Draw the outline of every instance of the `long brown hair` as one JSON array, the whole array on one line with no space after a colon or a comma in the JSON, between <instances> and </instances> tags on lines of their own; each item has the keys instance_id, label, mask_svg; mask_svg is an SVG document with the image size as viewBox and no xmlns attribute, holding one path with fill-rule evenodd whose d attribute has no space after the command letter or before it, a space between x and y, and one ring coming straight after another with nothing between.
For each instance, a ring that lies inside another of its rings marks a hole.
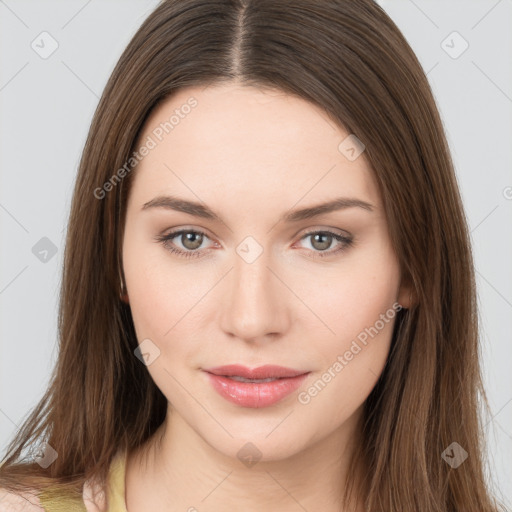
<instances>
[{"instance_id":1,"label":"long brown hair","mask_svg":"<svg viewBox=\"0 0 512 512\"><path fill-rule=\"evenodd\" d=\"M129 305L120 300L121 252L126 203L134 171L116 174L130 159L148 115L166 97L187 86L237 81L243 84L276 88L323 107L333 121L364 142L366 155L381 190L393 244L405 279L413 285L414 305L398 314L387 366L365 404L362 440L354 462L363 463L365 477L359 489L369 511L498 511L485 480L482 429L477 407L486 403L479 366L478 324L473 261L465 216L443 127L428 81L417 58L396 25L377 4L370 0L164 0L141 25L119 60L107 84L92 122L76 179L66 241L59 315L59 357L48 389L9 446L0 473L0 486L13 490L60 485L79 494L86 477L105 478L114 455L121 449L133 450L149 439L166 418L167 401L133 351L138 347ZM43 438L59 455L48 468L21 461L22 450ZM440 456L455 441L470 455L456 470Z\"/></svg>"}]
</instances>

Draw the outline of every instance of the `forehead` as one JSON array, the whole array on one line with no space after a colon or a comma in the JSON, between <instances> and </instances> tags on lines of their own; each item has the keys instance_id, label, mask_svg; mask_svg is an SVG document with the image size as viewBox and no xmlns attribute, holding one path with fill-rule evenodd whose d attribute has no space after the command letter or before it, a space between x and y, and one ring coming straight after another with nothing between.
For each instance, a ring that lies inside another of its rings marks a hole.
<instances>
[{"instance_id":1,"label":"forehead","mask_svg":"<svg viewBox=\"0 0 512 512\"><path fill-rule=\"evenodd\" d=\"M379 204L379 195L373 173L363 154L351 162L339 149L340 143L350 135L345 129L334 123L320 107L283 91L230 84L187 88L179 90L155 109L146 122L137 147L152 140L152 148L136 167L132 192L142 200L152 199L148 195L182 192L192 199L191 192L202 199L213 198L233 198L243 194L247 201L264 197L266 201L273 197L283 208L292 206L304 196L311 202L341 195L358 196L375 204Z\"/></svg>"}]
</instances>

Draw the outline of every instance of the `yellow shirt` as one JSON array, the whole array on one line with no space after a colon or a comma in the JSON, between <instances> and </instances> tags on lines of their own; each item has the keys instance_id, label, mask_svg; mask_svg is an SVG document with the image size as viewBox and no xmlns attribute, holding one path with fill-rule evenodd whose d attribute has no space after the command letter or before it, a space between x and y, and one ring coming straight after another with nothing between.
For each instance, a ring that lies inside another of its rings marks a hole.
<instances>
[{"instance_id":1,"label":"yellow shirt","mask_svg":"<svg viewBox=\"0 0 512 512\"><path fill-rule=\"evenodd\" d=\"M119 452L117 456L112 461L109 474L110 486L108 496L108 512L127 512L125 498L125 483L126 461L127 452Z\"/></svg>"},{"instance_id":2,"label":"yellow shirt","mask_svg":"<svg viewBox=\"0 0 512 512\"><path fill-rule=\"evenodd\" d=\"M109 468L108 483L106 487L99 486L90 481L84 483L82 498L77 500L64 495L54 490L48 490L40 492L35 496L27 493L21 497L13 493L4 494L0 488L0 510L20 510L18 506L23 505L23 512L41 511L50 512L127 512L125 498L125 487L126 453L119 451L113 459Z\"/></svg>"}]
</instances>

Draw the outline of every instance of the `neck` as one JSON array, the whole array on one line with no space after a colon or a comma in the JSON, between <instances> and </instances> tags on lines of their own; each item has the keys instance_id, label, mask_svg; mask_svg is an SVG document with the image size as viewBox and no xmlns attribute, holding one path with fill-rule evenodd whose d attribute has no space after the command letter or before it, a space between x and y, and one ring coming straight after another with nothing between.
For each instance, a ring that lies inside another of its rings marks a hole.
<instances>
[{"instance_id":1,"label":"neck","mask_svg":"<svg viewBox=\"0 0 512 512\"><path fill-rule=\"evenodd\" d=\"M127 509L134 512L150 509L156 511L191 511L207 510L211 512L225 511L227 503L233 510L295 512L301 508L309 511L321 509L325 512L360 512L364 511L359 498L350 507L343 503L343 491L347 477L357 470L349 464L358 440L360 411L327 437L308 443L307 448L284 458L259 452L255 446L240 440L233 455L223 453L212 447L174 411L169 408L166 420L152 437L147 444L130 454L127 463L126 486ZM244 445L245 458L237 451Z\"/></svg>"}]
</instances>

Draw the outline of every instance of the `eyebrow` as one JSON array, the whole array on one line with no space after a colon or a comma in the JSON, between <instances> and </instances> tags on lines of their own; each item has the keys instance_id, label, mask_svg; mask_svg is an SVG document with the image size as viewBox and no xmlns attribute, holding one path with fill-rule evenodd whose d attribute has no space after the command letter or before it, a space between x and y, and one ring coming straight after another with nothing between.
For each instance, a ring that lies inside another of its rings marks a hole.
<instances>
[{"instance_id":1,"label":"eyebrow","mask_svg":"<svg viewBox=\"0 0 512 512\"><path fill-rule=\"evenodd\" d=\"M372 212L374 209L374 205L362 200L355 198L340 197L324 203L304 208L292 210L284 213L278 222L288 222L288 223L311 219L320 215L349 208L356 207ZM210 208L198 202L191 201L171 196L159 196L147 202L142 206L142 210L146 210L154 208L162 208L176 211L188 214L194 216L219 222L223 222L220 216Z\"/></svg>"}]
</instances>

